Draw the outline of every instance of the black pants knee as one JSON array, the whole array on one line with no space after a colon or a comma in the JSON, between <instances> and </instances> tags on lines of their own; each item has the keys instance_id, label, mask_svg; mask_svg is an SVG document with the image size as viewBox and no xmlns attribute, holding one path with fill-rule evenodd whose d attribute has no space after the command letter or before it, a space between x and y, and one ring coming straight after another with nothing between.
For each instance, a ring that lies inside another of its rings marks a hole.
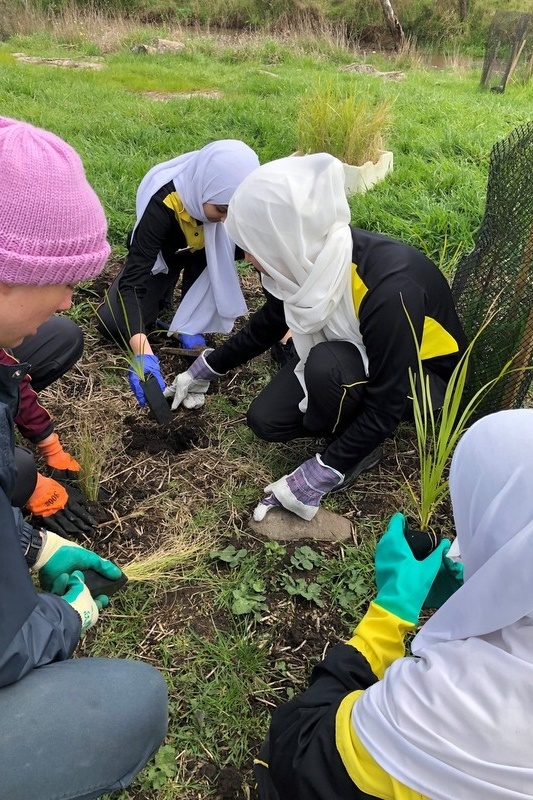
<instances>
[{"instance_id":1,"label":"black pants knee","mask_svg":"<svg viewBox=\"0 0 533 800\"><path fill-rule=\"evenodd\" d=\"M33 389L38 392L45 388L65 374L80 358L83 352L84 344L83 334L78 325L69 318L64 316L54 316L39 327L35 335L26 337L22 344L12 350L13 354L19 361L29 363Z\"/></svg>"},{"instance_id":2,"label":"black pants knee","mask_svg":"<svg viewBox=\"0 0 533 800\"><path fill-rule=\"evenodd\" d=\"M169 273L159 273L150 277L148 284L148 290L142 299L138 300L135 319L127 319L125 315L125 308L119 289L120 273L110 286L103 302L97 309L97 328L101 335L123 347L128 344L133 331L149 331L155 329L157 319L164 310L170 306L175 286L179 276L179 272L169 271Z\"/></svg>"},{"instance_id":3,"label":"black pants knee","mask_svg":"<svg viewBox=\"0 0 533 800\"><path fill-rule=\"evenodd\" d=\"M356 346L344 341L322 342L311 349L305 367L304 375L308 396L308 405L305 413L300 411L299 405L305 394L294 372L298 359L293 359L280 370L251 404L247 416L248 425L258 437L267 441L289 441L298 437L338 434L349 424L360 411L363 390L367 380L361 356Z\"/></svg>"},{"instance_id":4,"label":"black pants knee","mask_svg":"<svg viewBox=\"0 0 533 800\"><path fill-rule=\"evenodd\" d=\"M206 267L205 251L201 250L193 253L180 254L180 261L174 266L170 266L167 273L151 274L146 283L146 292L137 300L136 319L126 319L124 313L124 305L119 289L119 284L123 271L117 276L107 291L105 299L97 310L97 326L99 333L107 339L115 342L121 346L128 343L132 335L132 331L153 331L156 327L157 319L174 305L173 296L178 280L182 275L181 292L182 299Z\"/></svg>"}]
</instances>

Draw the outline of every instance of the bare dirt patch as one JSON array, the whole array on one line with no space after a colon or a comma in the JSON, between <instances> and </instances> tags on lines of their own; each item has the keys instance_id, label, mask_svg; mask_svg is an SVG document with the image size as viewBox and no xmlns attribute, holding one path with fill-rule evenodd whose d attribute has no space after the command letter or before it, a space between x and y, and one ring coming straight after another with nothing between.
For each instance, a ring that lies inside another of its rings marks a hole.
<instances>
[{"instance_id":1,"label":"bare dirt patch","mask_svg":"<svg viewBox=\"0 0 533 800\"><path fill-rule=\"evenodd\" d=\"M98 57L94 57L89 60L79 60L55 58L48 58L33 56L28 56L22 53L14 53L13 57L19 61L25 63L75 69L102 70L105 66L103 58Z\"/></svg>"},{"instance_id":2,"label":"bare dirt patch","mask_svg":"<svg viewBox=\"0 0 533 800\"><path fill-rule=\"evenodd\" d=\"M196 98L215 99L219 99L223 96L221 92L212 90L214 91L175 92L144 91L140 93L149 99L162 102L177 99L192 99Z\"/></svg>"}]
</instances>

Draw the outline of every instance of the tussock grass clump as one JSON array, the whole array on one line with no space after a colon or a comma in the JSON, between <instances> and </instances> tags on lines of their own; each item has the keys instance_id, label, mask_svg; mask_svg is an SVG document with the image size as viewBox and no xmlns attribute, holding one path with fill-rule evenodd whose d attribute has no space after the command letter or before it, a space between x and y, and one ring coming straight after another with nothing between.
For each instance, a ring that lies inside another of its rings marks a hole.
<instances>
[{"instance_id":1,"label":"tussock grass clump","mask_svg":"<svg viewBox=\"0 0 533 800\"><path fill-rule=\"evenodd\" d=\"M212 543L208 537L199 537L196 532L187 527L168 535L163 544L147 554L136 556L122 568L130 581L139 582L159 582L167 578L176 576L177 569L195 563L201 556L205 554Z\"/></svg>"},{"instance_id":2,"label":"tussock grass clump","mask_svg":"<svg viewBox=\"0 0 533 800\"><path fill-rule=\"evenodd\" d=\"M107 431L96 432L92 425L92 421L86 417L82 417L78 431L77 442L75 442L75 449L76 457L81 467L81 472L79 480L80 489L88 500L94 502L98 500L103 468L108 461L115 444L115 436Z\"/></svg>"},{"instance_id":3,"label":"tussock grass clump","mask_svg":"<svg viewBox=\"0 0 533 800\"><path fill-rule=\"evenodd\" d=\"M336 81L321 82L308 91L301 102L298 119L298 147L302 153L327 152L348 164L362 164L368 161L376 161L384 147L384 140L390 121L391 102L386 99L372 100L357 93Z\"/></svg>"}]
</instances>

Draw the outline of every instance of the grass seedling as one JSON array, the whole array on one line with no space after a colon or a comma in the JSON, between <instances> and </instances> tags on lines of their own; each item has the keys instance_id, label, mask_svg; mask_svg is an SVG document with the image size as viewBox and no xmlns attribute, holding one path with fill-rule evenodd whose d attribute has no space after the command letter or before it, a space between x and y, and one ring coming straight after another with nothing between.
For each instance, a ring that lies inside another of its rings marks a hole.
<instances>
[{"instance_id":1,"label":"grass seedling","mask_svg":"<svg viewBox=\"0 0 533 800\"><path fill-rule=\"evenodd\" d=\"M479 338L494 317L495 311L491 308L486 318L470 343L453 371L448 384L441 409L437 412L433 407L429 377L425 373L413 324L404 305L405 311L415 340L417 355L417 368L416 375L410 368L409 375L413 404L413 410L420 469L420 485L418 493L408 479L405 479L408 492L413 502L421 529L428 530L434 512L449 492L448 480L444 476L447 465L458 440L474 418L477 410L485 397L504 376L510 372L513 359L508 360L502 367L496 377L486 383L474 393L470 399L464 399L471 355Z\"/></svg>"},{"instance_id":2,"label":"grass seedling","mask_svg":"<svg viewBox=\"0 0 533 800\"><path fill-rule=\"evenodd\" d=\"M76 457L81 467L79 482L81 491L88 500L94 502L98 501L102 470L108 460L114 445L114 437L106 432L96 435L91 428L87 419L83 419L79 428L78 439L75 449Z\"/></svg>"},{"instance_id":3,"label":"grass seedling","mask_svg":"<svg viewBox=\"0 0 533 800\"><path fill-rule=\"evenodd\" d=\"M136 557L122 568L130 582L158 582L166 578L175 577L177 568L196 561L207 549L208 542L203 543L189 532L178 533L152 552L140 557Z\"/></svg>"},{"instance_id":4,"label":"grass seedling","mask_svg":"<svg viewBox=\"0 0 533 800\"><path fill-rule=\"evenodd\" d=\"M132 333L125 303L119 291L117 295L122 317L127 335L122 334L121 326L117 321L113 308L107 296L106 302L118 332L120 348L126 353L123 357L127 364L123 369L131 370L137 377L142 386L145 399L156 420L160 424L167 424L172 418L172 413L169 406L164 397L156 377L145 369L145 355L150 355L145 352L145 348L148 343L148 339L143 332L138 334L141 340L141 353L136 353L131 344L132 340L136 335ZM103 319L98 317L112 338L116 339L116 335L112 334ZM139 308L139 327L142 331L141 313Z\"/></svg>"}]
</instances>

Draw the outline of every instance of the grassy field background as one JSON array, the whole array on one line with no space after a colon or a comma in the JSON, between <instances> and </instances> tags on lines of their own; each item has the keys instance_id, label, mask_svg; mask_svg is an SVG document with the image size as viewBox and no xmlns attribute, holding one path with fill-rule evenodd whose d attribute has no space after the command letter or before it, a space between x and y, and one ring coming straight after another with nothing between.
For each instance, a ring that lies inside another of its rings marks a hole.
<instances>
[{"instance_id":1,"label":"grassy field background","mask_svg":"<svg viewBox=\"0 0 533 800\"><path fill-rule=\"evenodd\" d=\"M164 670L171 693L171 725L167 744L122 800L153 800L255 797L250 762L267 727L270 710L300 687L328 643L347 635L372 593L372 553L375 540L392 510L410 510L400 467L416 485L411 432L404 430L387 446L383 465L349 492L326 501L326 506L347 516L357 528L358 541L344 546L310 546L309 551L265 543L250 533L247 520L265 485L313 453L313 442L279 446L259 444L243 423L248 401L268 379L272 369L266 356L227 378L209 396L204 411L183 413L183 430L190 430L190 443L181 450L150 453L134 448L138 424L157 435L129 392L120 359L96 338L91 313L104 288L102 283L79 291L72 314L86 330L87 347L82 364L44 396L67 447L79 448L88 437L98 443L102 488L108 492L107 514L93 544L124 564L169 543L182 552L182 564L163 580L131 583L87 638L81 652L144 658ZM60 28L16 35L0 44L0 100L2 113L54 130L77 148L108 215L113 255L105 277L114 275L124 255L125 235L134 222L135 189L149 166L219 138L241 138L256 150L262 163L296 151L299 101L319 80L334 79L359 96L389 99L393 110L386 145L394 151L395 170L382 184L350 201L353 224L401 238L423 250L450 276L460 256L471 249L483 214L489 154L493 143L532 117L533 86L513 80L504 94L479 92L479 65L462 66L452 57L438 70L414 49L394 59L348 49L335 40L306 33L296 37L192 32L179 28L144 28L124 22L114 29L95 17L74 19ZM132 45L153 42L157 35L186 42L179 54L133 54ZM341 71L355 61L405 73L401 81ZM99 63L99 70L20 62L14 54ZM251 309L261 301L254 275L243 269L242 278ZM187 366L168 355L163 364L168 379ZM444 533L453 531L448 508L438 521Z\"/></svg>"}]
</instances>

